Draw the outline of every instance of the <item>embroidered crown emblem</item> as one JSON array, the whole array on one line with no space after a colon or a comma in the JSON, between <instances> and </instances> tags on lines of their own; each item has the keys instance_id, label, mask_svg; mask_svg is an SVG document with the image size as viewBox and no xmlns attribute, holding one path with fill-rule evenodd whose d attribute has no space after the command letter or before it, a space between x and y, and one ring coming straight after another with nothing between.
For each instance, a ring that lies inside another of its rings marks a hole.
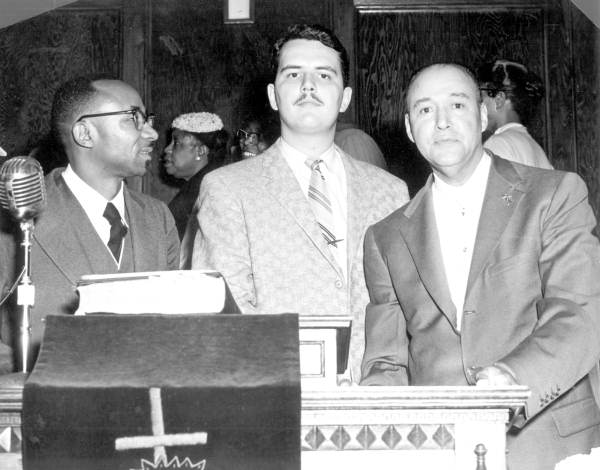
<instances>
[{"instance_id":1,"label":"embroidered crown emblem","mask_svg":"<svg viewBox=\"0 0 600 470\"><path fill-rule=\"evenodd\" d=\"M206 459L196 463L192 462L189 457L187 457L180 461L179 457L175 456L170 461L165 458L160 458L155 462L144 459L141 460L141 467L138 469L130 469L133 470L204 470L206 465Z\"/></svg>"}]
</instances>

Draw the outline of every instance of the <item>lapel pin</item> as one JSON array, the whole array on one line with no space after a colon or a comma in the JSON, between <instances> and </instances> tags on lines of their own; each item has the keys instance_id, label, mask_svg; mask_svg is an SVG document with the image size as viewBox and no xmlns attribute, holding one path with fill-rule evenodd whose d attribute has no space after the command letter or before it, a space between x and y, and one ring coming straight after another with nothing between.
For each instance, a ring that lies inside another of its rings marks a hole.
<instances>
[{"instance_id":1,"label":"lapel pin","mask_svg":"<svg viewBox=\"0 0 600 470\"><path fill-rule=\"evenodd\" d=\"M508 193L504 193L506 194L503 194L502 198L506 204L508 206L510 206L512 204L513 200L512 195Z\"/></svg>"}]
</instances>

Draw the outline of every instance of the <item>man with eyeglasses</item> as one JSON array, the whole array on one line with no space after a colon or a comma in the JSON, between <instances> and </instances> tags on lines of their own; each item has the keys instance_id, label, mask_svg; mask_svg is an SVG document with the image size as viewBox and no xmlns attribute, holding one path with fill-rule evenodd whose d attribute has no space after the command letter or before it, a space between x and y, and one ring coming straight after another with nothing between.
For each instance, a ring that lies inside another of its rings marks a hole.
<instances>
[{"instance_id":1,"label":"man with eyeglasses","mask_svg":"<svg viewBox=\"0 0 600 470\"><path fill-rule=\"evenodd\" d=\"M124 178L144 175L152 156L153 143L159 136L152 126L153 116L147 113L138 92L123 81L104 79L76 78L65 83L55 94L52 109L52 130L62 145L69 162L67 168L57 168L46 176L47 206L36 222L31 253L31 270L36 289L35 304L31 311L33 357L36 356L44 328L45 314L73 314L77 307L76 283L83 274L106 274L177 269L179 256L179 240L172 215L165 204L151 197L127 188ZM9 321L3 318L2 339L9 343L12 335Z\"/></svg>"},{"instance_id":2,"label":"man with eyeglasses","mask_svg":"<svg viewBox=\"0 0 600 470\"><path fill-rule=\"evenodd\" d=\"M236 136L238 137L240 155L242 159L253 158L268 148L269 145L264 138L262 126L259 120L249 119L242 128L238 129Z\"/></svg>"}]
</instances>

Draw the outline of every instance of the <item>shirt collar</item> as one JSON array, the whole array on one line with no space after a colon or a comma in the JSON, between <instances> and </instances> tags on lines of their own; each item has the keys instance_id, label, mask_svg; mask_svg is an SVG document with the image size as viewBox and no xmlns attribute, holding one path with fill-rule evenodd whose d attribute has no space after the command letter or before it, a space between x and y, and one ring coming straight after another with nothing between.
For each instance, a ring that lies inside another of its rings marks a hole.
<instances>
[{"instance_id":1,"label":"shirt collar","mask_svg":"<svg viewBox=\"0 0 600 470\"><path fill-rule=\"evenodd\" d=\"M123 185L122 181L119 190L113 199L109 201L84 181L73 169L70 163L62 174L63 179L71 191L80 203L86 212L89 212L102 215L108 202L112 202L117 209L123 221L126 221L125 214L124 198Z\"/></svg>"},{"instance_id":2,"label":"shirt collar","mask_svg":"<svg viewBox=\"0 0 600 470\"><path fill-rule=\"evenodd\" d=\"M450 185L438 177L434 175L433 187L436 192L442 197L446 196L462 202L466 204L475 204L477 200L483 196L487 183L491 161L490 156L484 151L482 157L473 173L465 183L459 186Z\"/></svg>"},{"instance_id":3,"label":"shirt collar","mask_svg":"<svg viewBox=\"0 0 600 470\"><path fill-rule=\"evenodd\" d=\"M303 166L307 168L305 163L307 160L314 160L310 157L304 153L288 144L281 136L280 139L281 151L291 168ZM323 160L328 167L331 166L335 157L335 144L332 142L331 146L320 155L314 159L315 160Z\"/></svg>"},{"instance_id":4,"label":"shirt collar","mask_svg":"<svg viewBox=\"0 0 600 470\"><path fill-rule=\"evenodd\" d=\"M512 129L517 129L521 130L526 128L520 123L514 122L509 122L497 128L494 134L499 134L507 130Z\"/></svg>"}]
</instances>

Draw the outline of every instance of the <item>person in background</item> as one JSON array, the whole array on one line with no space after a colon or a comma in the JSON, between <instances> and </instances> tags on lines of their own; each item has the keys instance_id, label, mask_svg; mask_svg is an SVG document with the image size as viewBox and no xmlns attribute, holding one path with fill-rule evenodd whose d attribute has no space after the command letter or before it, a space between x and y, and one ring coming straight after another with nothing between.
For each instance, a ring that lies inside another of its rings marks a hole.
<instances>
[{"instance_id":1,"label":"person in background","mask_svg":"<svg viewBox=\"0 0 600 470\"><path fill-rule=\"evenodd\" d=\"M282 137L258 156L216 170L206 176L201 186L197 204L199 229L195 240L192 265L194 269L215 269L223 274L241 311L247 314L271 314L287 312L314 315L351 316L353 321L350 345L350 364L353 374L358 374L364 343L364 310L367 300L362 261L364 233L367 227L408 201L407 185L396 177L372 165L353 159L333 143L338 114L348 108L352 91L348 86L348 59L343 46L329 30L319 26L293 25L276 43L274 52L275 80L267 88L270 105L279 112Z\"/></svg>"},{"instance_id":2,"label":"person in background","mask_svg":"<svg viewBox=\"0 0 600 470\"><path fill-rule=\"evenodd\" d=\"M267 140L262 126L259 120L255 119L248 119L237 132L238 144L237 150L239 151L241 159L245 159L254 157L261 153L268 148L270 144Z\"/></svg>"},{"instance_id":3,"label":"person in background","mask_svg":"<svg viewBox=\"0 0 600 470\"><path fill-rule=\"evenodd\" d=\"M530 119L535 113L544 94L544 87L540 78L535 74L531 72L522 64L506 60L498 60L492 63L486 64L478 70L477 77L483 100L487 110L488 124L485 132L492 133L484 143L484 147L496 154L509 160L532 166L549 169L553 168L541 146L531 137L526 127Z\"/></svg>"},{"instance_id":4,"label":"person in background","mask_svg":"<svg viewBox=\"0 0 600 470\"><path fill-rule=\"evenodd\" d=\"M371 301L366 312L366 348L363 363L363 385L470 385L501 387L521 384L532 390L523 413L516 416L507 438L508 466L511 470L548 470L567 455L586 452L600 444L599 376L600 334L600 244L591 233L596 224L584 183L577 174L531 167L506 160L483 150L482 133L488 121L476 80L470 71L456 64L434 64L415 73L407 88L405 121L407 132L434 172L410 203L368 229L365 239L365 273Z\"/></svg>"},{"instance_id":5,"label":"person in background","mask_svg":"<svg viewBox=\"0 0 600 470\"><path fill-rule=\"evenodd\" d=\"M383 153L373 138L363 131L352 124L348 123L338 122L335 135L335 143L343 150L351 156L356 159L367 162L386 170L388 169Z\"/></svg>"},{"instance_id":6,"label":"person in background","mask_svg":"<svg viewBox=\"0 0 600 470\"><path fill-rule=\"evenodd\" d=\"M169 203L168 206L174 218L180 240L183 239L189 219L193 217L192 211L197 197L202 179L209 172L221 166L227 153L228 133L224 128L222 120L218 115L207 112L197 112L179 115L172 121L170 142L164 150L164 165L166 173L174 177L185 181L178 192Z\"/></svg>"},{"instance_id":7,"label":"person in background","mask_svg":"<svg viewBox=\"0 0 600 470\"><path fill-rule=\"evenodd\" d=\"M179 240L172 215L165 204L149 196L129 189L124 183L124 178L144 175L151 158L153 145L158 136L153 127L153 115L148 113L137 91L126 83L115 79L79 77L68 81L59 88L54 97L51 114L52 128L62 143L69 161L68 167L54 169L45 178L47 205L36 221L31 250L31 272L35 287L35 304L31 310L31 330L32 358L36 357L43 333L46 314L73 314L78 307L77 282L84 274L106 274L177 269L179 257ZM11 345L16 329L9 314L2 317L2 340ZM0 258L0 267L12 264ZM6 286L0 285L0 293Z\"/></svg>"}]
</instances>

